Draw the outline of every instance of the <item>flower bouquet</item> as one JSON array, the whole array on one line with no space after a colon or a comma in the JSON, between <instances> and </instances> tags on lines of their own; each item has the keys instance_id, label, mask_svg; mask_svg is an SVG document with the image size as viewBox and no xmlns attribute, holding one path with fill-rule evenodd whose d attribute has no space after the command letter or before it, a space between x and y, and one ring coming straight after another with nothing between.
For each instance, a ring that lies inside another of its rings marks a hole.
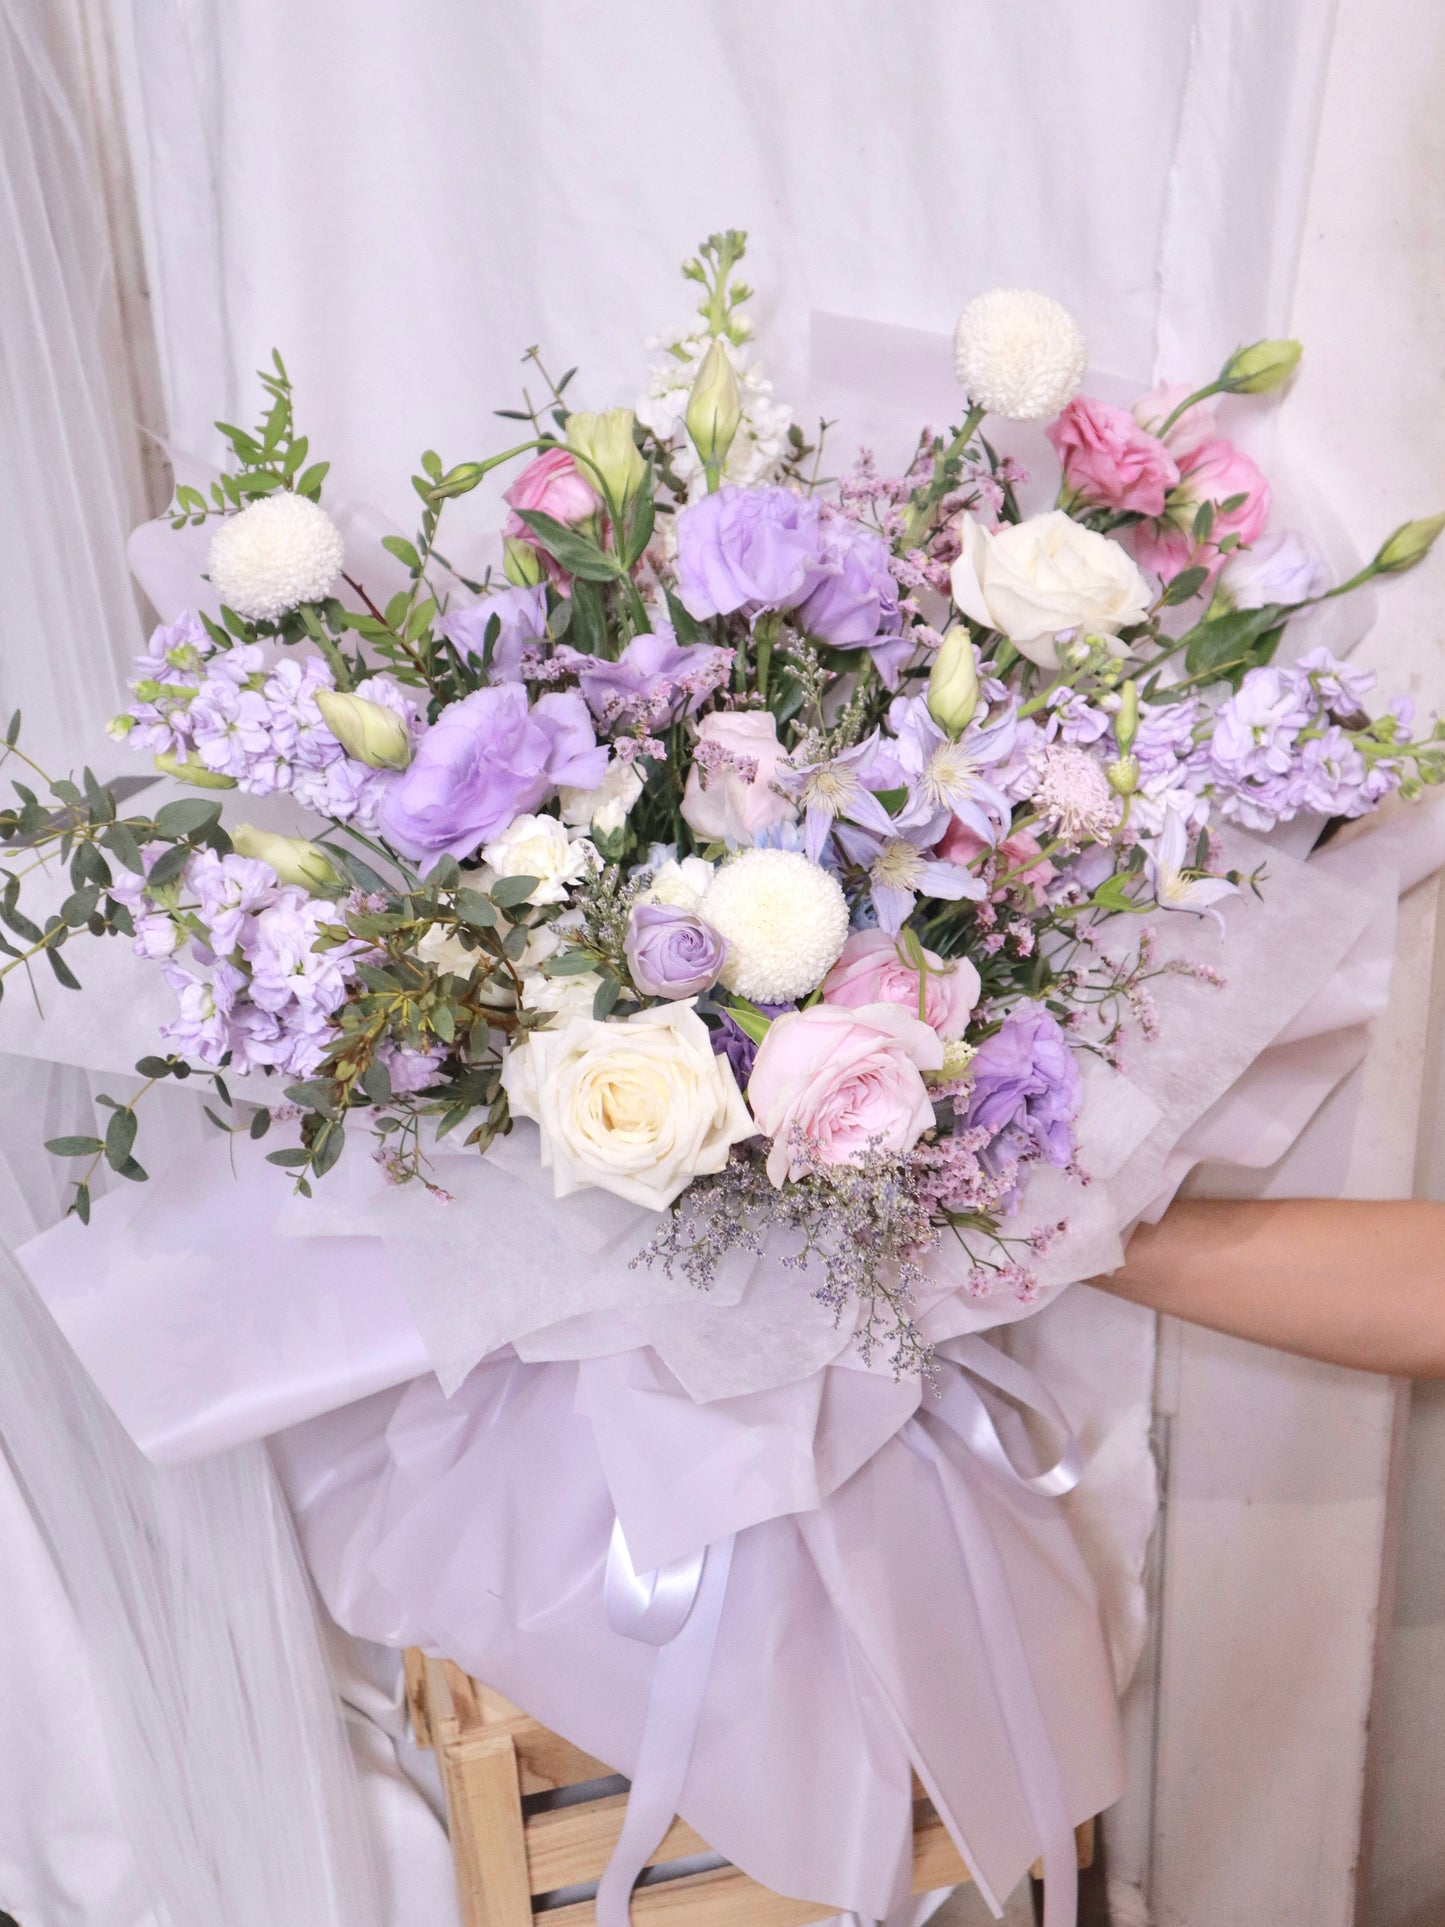
<instances>
[{"instance_id":1,"label":"flower bouquet","mask_svg":"<svg viewBox=\"0 0 1445 1927\"><path fill-rule=\"evenodd\" d=\"M702 289L696 320L667 338L636 409L573 410L570 372L507 414L522 439L484 460L419 462L420 526L356 560L275 358L258 427L220 426L234 459L207 487L178 486L169 521L206 550L197 608L156 629L113 730L173 785L149 813L91 775L18 784L0 839L19 856L0 892L0 979L42 955L66 988L78 935L116 936L153 964L176 1001L103 1133L50 1140L77 1168L72 1213L88 1223L97 1171L141 1181L136 1105L159 1082L205 1086L209 1121L238 1151L236 1201L159 1181L171 1252L116 1192L105 1207L146 1279L203 1273L204 1318L178 1296L186 1371L134 1366L160 1393L131 1431L166 1457L208 1400L225 1442L272 1434L319 1585L353 1632L448 1653L645 1787L652 1734L672 1735L645 1809L686 1814L711 1843L774 1887L881 1917L897 1896L917 1769L985 1892L1005 1892L1042 1845L1060 1906L1075 1822L1117 1796L1110 1671L1087 1572L1051 1499L1077 1478L1076 1454L1032 1472L1000 1398L1068 1428L1026 1370L973 1334L1118 1261L1120 1235L1157 1194L1176 1141L1318 989L1364 927L1283 851L1290 940L1319 970L1272 971L1253 899L1272 889L1259 834L1301 816L1330 828L1445 777L1445 731L1416 738L1407 701L1371 712L1371 679L1308 640L1319 605L1423 560L1445 517L1405 524L1360 571L1335 584L1306 534L1271 527L1269 481L1220 431L1215 400L1279 390L1300 357L1292 341L1252 343L1203 384L1155 388L1129 410L1084 396L1084 337L1043 294L999 289L970 301L956 329L961 418L887 475L866 452L836 480L757 367L735 231L711 237L683 272ZM288 1324L265 1368L306 1382L299 1409L266 1385L238 1433L236 1286L257 1324L272 1281L318 1309ZM650 1674L618 1638L637 1560L683 1599L682 1655ZM448 503L513 464L496 567L467 574L442 523ZM1010 422L1043 422L1060 467L1042 494L1004 443ZM246 1141L311 1201L266 1219ZM1118 1071L1132 1032L1168 1066L1152 1098ZM810 1809L756 1800L757 1739L776 1785L810 1786ZM126 1351L120 1303L89 1324L89 1358ZM52 1279L75 1261L65 1226L30 1249ZM380 1386L393 1403L331 1434L329 1415ZM222 821L227 792L264 800L273 828ZM424 1351L387 1326L402 1273ZM57 859L69 894L29 916L22 879L54 888ZM348 1319L360 1303L377 1327L366 1372ZM192 1399L198 1357L221 1349L225 1371ZM1219 1008L1213 1031L1181 1021L1181 996ZM757 1696L758 1654L788 1650ZM1083 1236L1092 1195L1109 1237Z\"/></svg>"},{"instance_id":2,"label":"flower bouquet","mask_svg":"<svg viewBox=\"0 0 1445 1927\"><path fill-rule=\"evenodd\" d=\"M429 1151L454 1132L481 1157L518 1115L535 1120L557 1196L598 1186L666 1215L641 1256L707 1285L725 1253L785 1227L790 1265L900 1371L926 1362L909 1309L939 1244L961 1255L970 1293L1031 1296L1034 1260L1064 1225L1011 1229L1035 1164L1074 1170L1083 1054L1116 1060L1127 1028L1154 1030L1149 981L1162 970L1217 978L1205 956L1156 961L1150 927L1123 950L1102 936L1157 908L1220 922L1220 901L1263 880L1223 866L1217 826L1351 817L1445 775L1442 729L1413 740L1407 700L1369 714L1370 679L1320 650L1279 660L1285 630L1322 601L1421 560L1441 520L1407 524L1352 579L1332 586L1308 537L1271 527L1268 480L1217 428L1212 398L1277 390L1297 364L1298 344L1268 340L1240 350L1202 387L1157 388L1128 410L1082 396L1086 343L1066 311L1042 294L997 289L968 304L955 337L966 414L946 435L924 431L903 474L883 475L867 453L834 485L755 367L736 268L745 240L714 235L684 271L703 288L698 324L673 339L638 411L574 412L561 379L514 448L454 466L422 456L418 533L384 540L409 580L382 605L349 572L278 354L257 429L221 425L235 463L209 490L177 489L173 526L213 525L206 572L221 608L155 630L113 734L201 793L132 815L94 778L18 788L0 839L60 854L74 888L43 929L25 916L13 871L0 904L8 972L41 953L64 985L75 933L120 936L157 964L179 1001L144 1078L207 1076L227 1108L227 1073L266 1072L278 1099L216 1124L253 1135L299 1118L299 1138L269 1155L306 1194L362 1129L395 1182L428 1185ZM503 574L463 579L437 549L445 505L501 464L522 464L506 493ZM1024 472L985 433L986 417L1048 422L1061 470L1053 507L1023 515ZM57 1139L59 1153L89 1161L73 1203L86 1216L94 1164L137 1179L134 1102L114 1105L105 1139ZM224 824L221 793L287 794L319 822L306 839Z\"/></svg>"}]
</instances>

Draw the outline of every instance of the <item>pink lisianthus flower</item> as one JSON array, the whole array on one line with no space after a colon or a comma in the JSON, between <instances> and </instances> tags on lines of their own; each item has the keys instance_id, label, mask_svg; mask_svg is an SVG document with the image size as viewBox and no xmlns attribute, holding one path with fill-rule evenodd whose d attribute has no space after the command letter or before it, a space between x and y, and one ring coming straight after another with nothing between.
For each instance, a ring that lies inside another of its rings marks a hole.
<instances>
[{"instance_id":1,"label":"pink lisianthus flower","mask_svg":"<svg viewBox=\"0 0 1445 1927\"><path fill-rule=\"evenodd\" d=\"M1045 432L1059 458L1067 487L1079 503L1158 518L1163 513L1167 494L1181 480L1177 462L1163 442L1140 425L1126 409L1081 396L1068 404Z\"/></svg>"},{"instance_id":2,"label":"pink lisianthus flower","mask_svg":"<svg viewBox=\"0 0 1445 1927\"><path fill-rule=\"evenodd\" d=\"M1031 832L1024 830L1015 831L994 846L986 845L973 829L955 819L950 824L939 845L937 853L941 859L962 866L967 866L987 850L995 850L1000 862L1000 874L1019 872L1012 880L1041 890L1057 876L1057 868L1041 854L1041 845Z\"/></svg>"},{"instance_id":3,"label":"pink lisianthus flower","mask_svg":"<svg viewBox=\"0 0 1445 1927\"><path fill-rule=\"evenodd\" d=\"M902 1156L936 1122L923 1071L942 1068L943 1044L931 1027L886 1001L854 1010L823 1003L775 1019L759 1047L746 1094L759 1129L772 1140L767 1162L768 1175L775 1187L803 1173L800 1152L807 1148L825 1164L857 1163L874 1147Z\"/></svg>"},{"instance_id":4,"label":"pink lisianthus flower","mask_svg":"<svg viewBox=\"0 0 1445 1927\"><path fill-rule=\"evenodd\" d=\"M853 932L822 986L823 1002L856 1009L879 1003L893 1004L921 1018L944 1041L961 1038L980 995L980 978L974 965L966 958L946 960L925 948L922 952L925 967L920 1012L920 973L901 942L878 929Z\"/></svg>"},{"instance_id":5,"label":"pink lisianthus flower","mask_svg":"<svg viewBox=\"0 0 1445 1927\"><path fill-rule=\"evenodd\" d=\"M1135 403L1132 414L1139 426L1161 441L1181 467L1208 442L1216 438L1218 433L1216 409L1210 402L1198 402L1186 409L1166 430L1164 426L1172 413L1195 389L1188 383L1160 383Z\"/></svg>"},{"instance_id":6,"label":"pink lisianthus flower","mask_svg":"<svg viewBox=\"0 0 1445 1927\"><path fill-rule=\"evenodd\" d=\"M1163 517L1138 524L1133 531L1135 559L1167 583L1187 567L1202 565L1215 575L1225 559L1218 544L1231 534L1239 537L1236 546L1248 546L1264 533L1270 515L1271 493L1267 478L1253 461L1224 438L1214 438L1181 463L1181 480L1168 496ZM1209 539L1201 544L1193 535L1193 524L1199 506L1207 500L1216 506ZM1226 510L1221 505L1237 497L1242 498L1235 507Z\"/></svg>"},{"instance_id":7,"label":"pink lisianthus flower","mask_svg":"<svg viewBox=\"0 0 1445 1927\"><path fill-rule=\"evenodd\" d=\"M521 519L519 511L540 513L573 527L601 509L601 499L581 471L569 450L552 448L529 463L502 497L512 511L503 529L503 536L523 540L536 546L536 535ZM565 589L571 578L545 549L537 547L538 558L550 577Z\"/></svg>"}]
</instances>

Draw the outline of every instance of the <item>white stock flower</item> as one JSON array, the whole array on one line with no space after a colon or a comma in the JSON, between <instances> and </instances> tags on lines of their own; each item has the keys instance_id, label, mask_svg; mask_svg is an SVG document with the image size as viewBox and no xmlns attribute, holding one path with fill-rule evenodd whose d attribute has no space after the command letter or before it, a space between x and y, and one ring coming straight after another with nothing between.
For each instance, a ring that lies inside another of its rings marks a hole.
<instances>
[{"instance_id":1,"label":"white stock flower","mask_svg":"<svg viewBox=\"0 0 1445 1927\"><path fill-rule=\"evenodd\" d=\"M967 513L958 518L961 552L951 571L953 601L964 614L984 627L998 630L1040 667L1056 671L1060 661L1055 639L1062 631L1080 630L1108 635L1145 619L1151 599L1149 588L1134 561L1116 541L1085 528L1059 509L989 532Z\"/></svg>"},{"instance_id":2,"label":"white stock flower","mask_svg":"<svg viewBox=\"0 0 1445 1927\"><path fill-rule=\"evenodd\" d=\"M718 869L698 907L699 914L727 941L729 951L719 979L726 988L757 1003L788 1003L817 987L841 954L848 932L848 907L837 878L799 852L760 848L743 851Z\"/></svg>"},{"instance_id":3,"label":"white stock flower","mask_svg":"<svg viewBox=\"0 0 1445 1927\"><path fill-rule=\"evenodd\" d=\"M685 419L699 367L715 339L701 321L688 329L647 343L657 352L650 368L647 393L636 402L636 415L660 440L677 442L670 465L687 486L688 499L695 499L707 490L704 466L686 431ZM722 469L722 480L750 487L772 479L785 455L792 411L774 400L773 385L756 367L752 347L719 337L738 381L741 419ZM669 529L676 518L667 517Z\"/></svg>"},{"instance_id":4,"label":"white stock flower","mask_svg":"<svg viewBox=\"0 0 1445 1927\"><path fill-rule=\"evenodd\" d=\"M598 866L595 848L585 837L570 838L566 827L554 816L520 814L500 836L483 846L481 857L496 878L519 876L536 878L537 882L527 901L537 905L560 903L566 898L569 887Z\"/></svg>"},{"instance_id":5,"label":"white stock flower","mask_svg":"<svg viewBox=\"0 0 1445 1927\"><path fill-rule=\"evenodd\" d=\"M698 856L688 856L680 861L671 857L653 869L651 885L641 894L641 901L672 906L691 911L697 909L713 878L714 866Z\"/></svg>"},{"instance_id":6,"label":"white stock flower","mask_svg":"<svg viewBox=\"0 0 1445 1927\"><path fill-rule=\"evenodd\" d=\"M955 332L955 372L972 402L989 412L1019 422L1045 419L1056 414L1078 393L1087 365L1087 345L1084 335L1066 309L1050 297L1033 290L997 288L973 298L962 311Z\"/></svg>"},{"instance_id":7,"label":"white stock flower","mask_svg":"<svg viewBox=\"0 0 1445 1927\"><path fill-rule=\"evenodd\" d=\"M633 764L615 757L609 765L601 785L591 791L565 785L558 792L563 823L577 827L593 826L600 834L610 835L621 829L629 813L643 792L643 780Z\"/></svg>"},{"instance_id":8,"label":"white stock flower","mask_svg":"<svg viewBox=\"0 0 1445 1927\"><path fill-rule=\"evenodd\" d=\"M555 1195L560 1198L586 1186L597 1186L651 1209L663 1211L695 1177L723 1170L732 1145L755 1134L756 1128L725 1059L713 1053L709 1031L689 1001L650 1008L618 1023L574 1016L559 1029L536 1031L509 1053L501 1076L514 1112L538 1122L543 1166L552 1169Z\"/></svg>"},{"instance_id":9,"label":"white stock flower","mask_svg":"<svg viewBox=\"0 0 1445 1927\"><path fill-rule=\"evenodd\" d=\"M303 603L326 598L344 561L344 542L334 522L318 504L291 491L278 491L223 519L211 539L206 570L220 601L248 621L275 621Z\"/></svg>"}]
</instances>

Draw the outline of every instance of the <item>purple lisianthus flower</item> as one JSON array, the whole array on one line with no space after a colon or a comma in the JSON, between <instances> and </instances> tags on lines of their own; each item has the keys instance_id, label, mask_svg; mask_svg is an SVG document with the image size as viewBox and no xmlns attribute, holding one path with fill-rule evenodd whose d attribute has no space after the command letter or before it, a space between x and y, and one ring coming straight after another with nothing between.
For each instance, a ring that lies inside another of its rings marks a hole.
<instances>
[{"instance_id":1,"label":"purple lisianthus flower","mask_svg":"<svg viewBox=\"0 0 1445 1927\"><path fill-rule=\"evenodd\" d=\"M494 617L499 625L488 671L492 681L521 681L521 659L524 648L546 635L547 611L545 590L541 587L508 586L488 593L472 605L450 611L438 624L439 631L463 653L480 662L484 658L486 630Z\"/></svg>"},{"instance_id":2,"label":"purple lisianthus flower","mask_svg":"<svg viewBox=\"0 0 1445 1927\"><path fill-rule=\"evenodd\" d=\"M1082 1081L1075 1057L1062 1028L1042 1003L1026 999L1009 1012L998 1031L981 1044L970 1066L971 1082L964 1125L989 1130L994 1140L984 1157L1043 1161L1062 1168L1071 1163L1075 1148L1074 1126L1082 1104Z\"/></svg>"},{"instance_id":3,"label":"purple lisianthus flower","mask_svg":"<svg viewBox=\"0 0 1445 1927\"><path fill-rule=\"evenodd\" d=\"M836 515L822 520L820 553L805 597L796 607L794 619L806 633L837 648L864 648L872 652L886 687L896 688L901 665L914 653L914 645L903 636L898 583L891 570L888 546L880 534L845 517Z\"/></svg>"},{"instance_id":4,"label":"purple lisianthus flower","mask_svg":"<svg viewBox=\"0 0 1445 1927\"><path fill-rule=\"evenodd\" d=\"M382 830L398 851L418 859L448 854L463 859L507 828L517 815L535 810L553 788L563 785L594 789L604 780L608 751L597 745L585 703L573 692L548 694L530 709L521 683L504 683L482 688L446 709L421 739L412 763L388 788L379 810Z\"/></svg>"},{"instance_id":5,"label":"purple lisianthus flower","mask_svg":"<svg viewBox=\"0 0 1445 1927\"><path fill-rule=\"evenodd\" d=\"M732 661L732 651L707 645L679 645L670 626L660 623L656 632L634 636L615 663L568 648L559 650L556 657L577 675L580 688L594 716L606 727L629 726L641 721L654 728L694 713L727 677Z\"/></svg>"},{"instance_id":6,"label":"purple lisianthus flower","mask_svg":"<svg viewBox=\"0 0 1445 1927\"><path fill-rule=\"evenodd\" d=\"M632 911L624 947L632 982L644 994L673 1000L698 995L714 983L725 961L728 945L715 929L691 911L665 904L638 903Z\"/></svg>"},{"instance_id":7,"label":"purple lisianthus flower","mask_svg":"<svg viewBox=\"0 0 1445 1927\"><path fill-rule=\"evenodd\" d=\"M720 1024L711 1030L711 1041L714 1054L725 1057L740 1091L746 1089L760 1045L740 1027L728 1011L720 1011ZM755 1007L772 1020L795 1006L760 1004Z\"/></svg>"},{"instance_id":8,"label":"purple lisianthus flower","mask_svg":"<svg viewBox=\"0 0 1445 1927\"><path fill-rule=\"evenodd\" d=\"M744 488L729 484L685 508L677 518L677 568L680 600L698 620L744 610L750 617L764 611L793 609L808 593L823 557L820 505L783 487Z\"/></svg>"},{"instance_id":9,"label":"purple lisianthus flower","mask_svg":"<svg viewBox=\"0 0 1445 1927\"><path fill-rule=\"evenodd\" d=\"M1263 535L1247 547L1237 548L1229 557L1218 578L1214 599L1220 608L1257 609L1273 603L1288 605L1303 602L1321 593L1329 581L1329 571L1322 551L1308 535L1289 529Z\"/></svg>"}]
</instances>

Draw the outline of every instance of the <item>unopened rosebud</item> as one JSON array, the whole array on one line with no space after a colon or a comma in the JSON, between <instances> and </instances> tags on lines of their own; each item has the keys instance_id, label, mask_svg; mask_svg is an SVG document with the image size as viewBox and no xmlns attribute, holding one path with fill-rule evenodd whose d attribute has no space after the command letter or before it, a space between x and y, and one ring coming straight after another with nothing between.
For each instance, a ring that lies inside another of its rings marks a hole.
<instances>
[{"instance_id":1,"label":"unopened rosebud","mask_svg":"<svg viewBox=\"0 0 1445 1927\"><path fill-rule=\"evenodd\" d=\"M373 768L406 769L411 761L412 751L405 721L393 711L364 697L322 688L316 692L315 699L324 721L349 756Z\"/></svg>"},{"instance_id":2,"label":"unopened rosebud","mask_svg":"<svg viewBox=\"0 0 1445 1927\"><path fill-rule=\"evenodd\" d=\"M741 401L736 375L722 340L714 339L702 361L693 384L685 418L688 433L706 470L710 490L716 488L724 463L741 421Z\"/></svg>"},{"instance_id":3,"label":"unopened rosebud","mask_svg":"<svg viewBox=\"0 0 1445 1927\"><path fill-rule=\"evenodd\" d=\"M1138 791L1141 778L1140 766L1137 758L1131 754L1126 754L1107 765L1105 773L1110 787L1117 795L1128 798Z\"/></svg>"},{"instance_id":4,"label":"unopened rosebud","mask_svg":"<svg viewBox=\"0 0 1445 1927\"><path fill-rule=\"evenodd\" d=\"M1445 526L1445 515L1438 515L1409 522L1394 531L1377 553L1372 567L1378 572L1397 573L1410 569L1424 559Z\"/></svg>"},{"instance_id":5,"label":"unopened rosebud","mask_svg":"<svg viewBox=\"0 0 1445 1927\"><path fill-rule=\"evenodd\" d=\"M196 787L212 789L230 789L238 786L235 778L210 770L194 756L182 759L173 752L160 752L154 756L154 766L160 773L169 775Z\"/></svg>"},{"instance_id":6,"label":"unopened rosebud","mask_svg":"<svg viewBox=\"0 0 1445 1927\"><path fill-rule=\"evenodd\" d=\"M1131 679L1124 682L1120 692L1120 706L1115 716L1114 731L1116 741L1121 754L1127 756L1132 748L1137 735L1139 723L1139 702L1137 684Z\"/></svg>"},{"instance_id":7,"label":"unopened rosebud","mask_svg":"<svg viewBox=\"0 0 1445 1927\"><path fill-rule=\"evenodd\" d=\"M966 728L976 712L979 698L979 685L975 651L967 630L961 625L954 625L946 633L934 660L928 681L927 704L930 714L944 731L955 738Z\"/></svg>"},{"instance_id":8,"label":"unopened rosebud","mask_svg":"<svg viewBox=\"0 0 1445 1927\"><path fill-rule=\"evenodd\" d=\"M1269 392L1282 386L1297 366L1302 354L1302 344L1294 339L1261 340L1237 351L1225 365L1220 377L1220 387L1227 392L1257 394Z\"/></svg>"},{"instance_id":9,"label":"unopened rosebud","mask_svg":"<svg viewBox=\"0 0 1445 1927\"><path fill-rule=\"evenodd\" d=\"M629 409L615 408L601 413L580 412L569 415L566 425L566 444L577 454L589 459L615 504L621 507L639 491L647 470L634 438L635 414ZM594 479L591 471L587 471L588 480Z\"/></svg>"},{"instance_id":10,"label":"unopened rosebud","mask_svg":"<svg viewBox=\"0 0 1445 1927\"><path fill-rule=\"evenodd\" d=\"M344 888L344 881L322 848L310 840L269 833L247 823L237 825L231 833L232 848L240 856L260 860L272 868L283 883L299 886L313 892L327 892Z\"/></svg>"},{"instance_id":11,"label":"unopened rosebud","mask_svg":"<svg viewBox=\"0 0 1445 1927\"><path fill-rule=\"evenodd\" d=\"M534 545L520 538L507 536L503 538L504 571L508 580L518 587L534 587L543 580L544 569Z\"/></svg>"}]
</instances>

